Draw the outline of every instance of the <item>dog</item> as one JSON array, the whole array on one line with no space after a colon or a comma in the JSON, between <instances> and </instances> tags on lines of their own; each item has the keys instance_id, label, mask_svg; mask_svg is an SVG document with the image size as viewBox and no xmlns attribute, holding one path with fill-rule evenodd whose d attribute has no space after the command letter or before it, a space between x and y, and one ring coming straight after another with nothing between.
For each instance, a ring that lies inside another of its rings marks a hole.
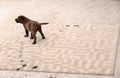
<instances>
[{"instance_id":1,"label":"dog","mask_svg":"<svg viewBox=\"0 0 120 78\"><path fill-rule=\"evenodd\" d=\"M41 25L45 25L49 23L40 23L36 21L30 19L22 15L19 16L15 19L16 23L20 23L24 25L23 26L25 30L26 35L24 35L24 37L28 37L29 36L29 32L31 32L31 36L30 39L34 39L33 43L31 44L36 44L36 35L37 31L39 31L42 37L42 39L45 39L45 37L42 31L42 29Z\"/></svg>"}]
</instances>

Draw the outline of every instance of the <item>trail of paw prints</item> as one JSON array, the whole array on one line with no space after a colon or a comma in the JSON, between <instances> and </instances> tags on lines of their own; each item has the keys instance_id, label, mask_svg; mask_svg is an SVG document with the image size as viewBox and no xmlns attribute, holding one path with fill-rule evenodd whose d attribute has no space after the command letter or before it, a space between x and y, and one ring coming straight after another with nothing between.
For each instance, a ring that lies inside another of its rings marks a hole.
<instances>
[{"instance_id":1,"label":"trail of paw prints","mask_svg":"<svg viewBox=\"0 0 120 78\"><path fill-rule=\"evenodd\" d=\"M66 25L62 28L61 29L62 25L59 29L55 29L58 30L56 32L52 32L50 35L56 36L58 32L59 34L62 33L60 34L66 33L67 29L73 27L77 28L77 27L81 26L76 24L74 25L70 25L68 24ZM58 25L57 24L57 26L58 26ZM58 36L59 36L59 35L58 34Z\"/></svg>"},{"instance_id":2,"label":"trail of paw prints","mask_svg":"<svg viewBox=\"0 0 120 78\"><path fill-rule=\"evenodd\" d=\"M79 27L79 25L75 24L77 25L66 25L66 27Z\"/></svg>"},{"instance_id":3,"label":"trail of paw prints","mask_svg":"<svg viewBox=\"0 0 120 78\"><path fill-rule=\"evenodd\" d=\"M79 25L66 25L66 27L79 27ZM59 32L63 32L67 29L60 29Z\"/></svg>"},{"instance_id":4,"label":"trail of paw prints","mask_svg":"<svg viewBox=\"0 0 120 78\"><path fill-rule=\"evenodd\" d=\"M26 67L27 65L28 64L23 64L23 65L15 69L18 71Z\"/></svg>"},{"instance_id":5,"label":"trail of paw prints","mask_svg":"<svg viewBox=\"0 0 120 78\"><path fill-rule=\"evenodd\" d=\"M22 64L20 67L16 68L16 72L17 71L24 69L27 65L28 64ZM37 69L39 67L36 65L31 68L33 71L33 69ZM22 62L23 62L23 60L19 61Z\"/></svg>"}]
</instances>

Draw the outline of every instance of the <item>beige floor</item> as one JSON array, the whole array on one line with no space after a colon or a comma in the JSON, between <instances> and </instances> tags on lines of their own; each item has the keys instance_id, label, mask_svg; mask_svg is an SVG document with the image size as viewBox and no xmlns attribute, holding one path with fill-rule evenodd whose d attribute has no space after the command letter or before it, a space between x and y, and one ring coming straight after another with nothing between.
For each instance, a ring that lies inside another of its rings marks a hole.
<instances>
[{"instance_id":1,"label":"beige floor","mask_svg":"<svg viewBox=\"0 0 120 78\"><path fill-rule=\"evenodd\" d=\"M118 25L120 24L119 19L120 21L120 15L119 17L120 11L120 1L118 0L78 0L80 4L80 14L75 20L79 18L79 24L83 25L90 24L97 24L114 25ZM75 74L56 73L52 73L34 72L27 72L5 71L0 71L0 78L47 78L48 76L52 76L58 78L119 78L120 76L120 66L119 68L120 62L120 51L119 53L120 48L118 48L117 58L115 74L114 76L110 76L94 75ZM40 6L39 5L39 0L31 1L33 0L25 0L23 3L23 0L19 1L18 3L14 0L8 0L6 1L1 1L0 4L1 4L0 8L2 11L0 10L1 18L5 18L4 19L0 19L0 22L5 22L6 20L11 14L16 13L12 10L19 10L19 11L19 13L13 14L17 16L21 13L20 12L30 17L29 13L25 11L26 8L27 9L29 9L24 7L26 6L27 7L29 6L28 1L32 7L32 5ZM44 20L42 19L35 19L37 18L39 13L34 12L32 11L33 12L33 16L31 18L38 20ZM21 7L19 8L25 9L22 12L18 7L15 7L22 4L22 3L26 5L25 6L19 6ZM63 14L61 12L60 16L56 16L55 18L62 19ZM71 24L74 22L69 20L71 18L67 17L68 21L70 21ZM66 21L60 21L60 23L69 23ZM49 19L45 21L50 21L50 19L51 17L45 17ZM47 2L51 3L51 1L47 0L44 1ZM55 0L55 2L57 2L61 3L61 1ZM58 7L56 5L52 6L51 4L51 6L54 10L54 6ZM73 15L71 12L69 15ZM78 22L75 22L75 24L78 24ZM69 0L65 0L68 1L69 3ZM42 16L43 15L39 16L42 17ZM79 5L78 3L77 5ZM31 11L31 9L29 10ZM44 11L43 13L45 13ZM71 1L73 0L70 0ZM70 9L69 10L70 12ZM67 14L67 11L66 12Z\"/></svg>"}]
</instances>

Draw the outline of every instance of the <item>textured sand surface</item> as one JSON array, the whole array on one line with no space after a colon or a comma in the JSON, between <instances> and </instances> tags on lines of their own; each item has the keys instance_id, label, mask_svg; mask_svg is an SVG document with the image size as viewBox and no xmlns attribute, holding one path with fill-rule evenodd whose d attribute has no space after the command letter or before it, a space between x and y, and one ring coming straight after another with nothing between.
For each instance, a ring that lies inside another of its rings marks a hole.
<instances>
[{"instance_id":1,"label":"textured sand surface","mask_svg":"<svg viewBox=\"0 0 120 78\"><path fill-rule=\"evenodd\" d=\"M114 72L115 60L117 44L119 31L119 25L118 25L120 18L118 15L114 16L118 8L117 9L114 5L112 8L108 8L115 3L111 3L107 0L106 1L110 5L105 5L105 1L103 0L99 1L95 0L96 3L100 3L98 4L91 3L91 5L88 5L91 1L91 0L86 1L82 1L82 5L80 0L75 0L77 1L69 0L62 1L56 0L54 1L50 0L38 1L40 0L31 1L33 0L17 1L13 1L7 0L9 1L1 1L0 5L0 9L2 9L0 12L1 16L0 23L0 58L0 69L5 70L16 70L18 69L28 71L36 71L57 72L76 73L101 74L112 75ZM46 39L42 40L40 35L41 34L37 33L37 44L35 45L31 45L32 41L28 38L24 38L24 30L22 26L22 25L15 23L14 19L19 15L24 15L32 19L36 20L40 22L49 22L49 25L43 26L42 25L44 34L45 32ZM104 8L101 7L104 5Z\"/></svg>"}]
</instances>

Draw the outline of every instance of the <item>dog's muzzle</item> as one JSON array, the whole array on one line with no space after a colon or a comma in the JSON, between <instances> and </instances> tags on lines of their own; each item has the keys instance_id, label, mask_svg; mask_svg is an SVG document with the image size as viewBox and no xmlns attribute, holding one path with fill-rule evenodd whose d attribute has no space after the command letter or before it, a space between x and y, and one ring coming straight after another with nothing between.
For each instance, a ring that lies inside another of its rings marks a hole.
<instances>
[{"instance_id":1,"label":"dog's muzzle","mask_svg":"<svg viewBox=\"0 0 120 78\"><path fill-rule=\"evenodd\" d=\"M18 24L19 21L16 19L15 20Z\"/></svg>"}]
</instances>

